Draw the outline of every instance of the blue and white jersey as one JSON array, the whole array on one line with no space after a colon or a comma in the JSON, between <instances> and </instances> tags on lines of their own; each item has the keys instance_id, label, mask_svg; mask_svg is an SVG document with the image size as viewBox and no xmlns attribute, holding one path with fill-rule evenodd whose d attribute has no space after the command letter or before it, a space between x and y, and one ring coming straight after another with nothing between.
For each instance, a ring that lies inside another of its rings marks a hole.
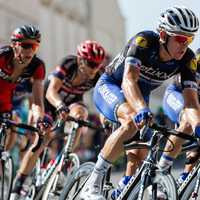
<instances>
[{"instance_id":1,"label":"blue and white jersey","mask_svg":"<svg viewBox=\"0 0 200 200\"><path fill-rule=\"evenodd\" d=\"M144 31L139 33L135 36L131 38L127 44L118 56L114 58L114 59L106 69L106 73L113 78L117 85L121 85L123 77L124 68L126 62L130 63L131 61L132 66L137 67L140 71L140 75L139 82L143 82L148 85L148 89L149 87L151 91L161 85L164 81L175 75L180 73L182 88L197 88L196 79L195 81L196 62L195 55L192 50L188 48L185 54L181 60L177 60L173 59L169 61L160 61L159 48L160 48L159 39L160 39L158 34L152 31Z\"/></svg>"}]
</instances>

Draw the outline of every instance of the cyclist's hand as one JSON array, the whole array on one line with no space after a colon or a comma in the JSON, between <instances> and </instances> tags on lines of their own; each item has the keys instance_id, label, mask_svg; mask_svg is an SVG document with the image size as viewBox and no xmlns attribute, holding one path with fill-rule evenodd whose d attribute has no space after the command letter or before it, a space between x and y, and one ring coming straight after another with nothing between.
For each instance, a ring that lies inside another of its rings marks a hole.
<instances>
[{"instance_id":1,"label":"cyclist's hand","mask_svg":"<svg viewBox=\"0 0 200 200\"><path fill-rule=\"evenodd\" d=\"M70 110L69 109L66 105L62 104L58 106L56 110L56 112L61 120L65 121L65 119L66 119L68 115Z\"/></svg>"},{"instance_id":2,"label":"cyclist's hand","mask_svg":"<svg viewBox=\"0 0 200 200\"><path fill-rule=\"evenodd\" d=\"M140 129L145 125L147 125L152 122L153 116L149 108L144 108L142 109L135 115L133 119L138 128Z\"/></svg>"},{"instance_id":3,"label":"cyclist's hand","mask_svg":"<svg viewBox=\"0 0 200 200\"><path fill-rule=\"evenodd\" d=\"M43 118L39 118L37 121L37 127L41 133L48 132L52 126L53 122L53 120L50 116L46 115L45 114Z\"/></svg>"}]
</instances>

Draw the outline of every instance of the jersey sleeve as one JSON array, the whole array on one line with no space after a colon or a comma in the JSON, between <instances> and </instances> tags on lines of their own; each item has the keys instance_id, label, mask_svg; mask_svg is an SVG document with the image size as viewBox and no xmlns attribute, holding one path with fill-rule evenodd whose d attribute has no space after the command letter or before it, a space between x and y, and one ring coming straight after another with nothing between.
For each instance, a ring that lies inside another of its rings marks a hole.
<instances>
[{"instance_id":1,"label":"jersey sleeve","mask_svg":"<svg viewBox=\"0 0 200 200\"><path fill-rule=\"evenodd\" d=\"M185 55L184 57L185 57L182 62L181 79L181 84L183 89L188 88L194 89L197 90L197 85L196 78L197 62L196 58L193 52L189 50L188 50Z\"/></svg>"},{"instance_id":2,"label":"jersey sleeve","mask_svg":"<svg viewBox=\"0 0 200 200\"><path fill-rule=\"evenodd\" d=\"M148 56L148 51L150 51L150 49L154 49L158 47L159 43L158 44L159 39L157 34L151 31L144 31L139 33L131 39L128 43L127 48L127 52L125 62L133 66L134 67L140 68L140 67L142 64L141 60L147 60Z\"/></svg>"},{"instance_id":3,"label":"jersey sleeve","mask_svg":"<svg viewBox=\"0 0 200 200\"><path fill-rule=\"evenodd\" d=\"M60 80L64 80L64 79L70 70L71 66L69 63L69 62L68 58L65 58L65 60L64 58L58 66L55 67L57 68L53 71L52 75L55 77L59 78Z\"/></svg>"}]
</instances>

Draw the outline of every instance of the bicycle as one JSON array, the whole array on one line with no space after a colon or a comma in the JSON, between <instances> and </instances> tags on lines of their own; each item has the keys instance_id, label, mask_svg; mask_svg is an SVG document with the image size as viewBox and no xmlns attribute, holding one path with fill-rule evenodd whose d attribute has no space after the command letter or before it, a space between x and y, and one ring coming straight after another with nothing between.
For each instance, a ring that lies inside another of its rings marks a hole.
<instances>
[{"instance_id":1,"label":"bicycle","mask_svg":"<svg viewBox=\"0 0 200 200\"><path fill-rule=\"evenodd\" d=\"M187 178L182 183L178 188L178 195L180 200L187 200L191 197L193 198L191 199L197 200L198 198L199 189L200 185L200 160L197 160L197 161L191 172L189 174ZM189 150L195 149L199 148L199 139L196 139L196 141L192 143L186 144L183 146L183 150L181 151L185 152Z\"/></svg>"},{"instance_id":2,"label":"bicycle","mask_svg":"<svg viewBox=\"0 0 200 200\"><path fill-rule=\"evenodd\" d=\"M137 200L148 199L144 196L146 189L150 186L152 186L150 198L154 200L157 199L157 186L160 186L163 191L167 196L167 200L174 200L178 199L178 197L175 180L171 174L167 171L161 171L157 168L156 163L156 159L158 151L158 143L161 139L161 135L166 137L172 134L185 139L191 139L191 137L183 133L178 132L174 130L159 126L155 124L150 127L154 130L152 137L149 142L136 142L134 141L129 144L124 144L124 148L127 150L135 148L149 149L147 157L144 161L138 172L136 173L135 177L132 177L127 185L123 191L117 199L118 200L132 200L139 199ZM80 192L90 175L93 169L94 165L87 169L87 172L85 166L79 168L76 172L71 179L71 183L67 184L64 189L65 197L61 194L60 200L64 200L68 199L72 200L79 199L78 196ZM108 193L113 187L112 183L110 183L110 169L105 178L106 182L104 183L103 190L104 197L108 199ZM83 174L85 175L84 180L80 186L80 187L76 188L76 192L69 198L67 196L73 188L69 186L74 184L80 180L83 176ZM143 132L142 134L141 138L143 138Z\"/></svg>"},{"instance_id":3,"label":"bicycle","mask_svg":"<svg viewBox=\"0 0 200 200\"><path fill-rule=\"evenodd\" d=\"M68 133L60 134L54 138L63 138L67 136L67 139L61 151L57 155L55 160L50 160L47 165L47 167L42 169L41 167L44 163L45 158L44 160L45 153L40 161L40 159L39 158L36 165L35 170L33 177L32 182L29 187L27 196L24 200L37 200L41 199L43 200L50 199L48 200L57 199L61 193L61 189L58 187L59 181L62 172L63 173L64 173L64 181L68 181L73 174L75 170L79 168L80 164L80 162L78 156L74 153L72 153L72 149L77 131L77 129L83 126L87 126L88 127L96 129L100 127L97 127L90 122L82 120L79 120L72 117L68 117L66 121L70 121L71 127L70 131ZM59 127L57 123L56 127L51 130L52 131L57 130L55 129ZM63 166L67 167L64 172L63 172Z\"/></svg>"},{"instance_id":4,"label":"bicycle","mask_svg":"<svg viewBox=\"0 0 200 200\"><path fill-rule=\"evenodd\" d=\"M22 128L33 132L37 131L37 129L31 126L21 123L17 123L11 120L4 118L0 118L0 166L1 175L0 180L0 199L3 200L9 200L10 194L11 192L14 175L14 169L12 157L10 156L9 152L5 151L5 143L6 139L7 129L14 127ZM20 132L16 132L19 133L20 135Z\"/></svg>"}]
</instances>

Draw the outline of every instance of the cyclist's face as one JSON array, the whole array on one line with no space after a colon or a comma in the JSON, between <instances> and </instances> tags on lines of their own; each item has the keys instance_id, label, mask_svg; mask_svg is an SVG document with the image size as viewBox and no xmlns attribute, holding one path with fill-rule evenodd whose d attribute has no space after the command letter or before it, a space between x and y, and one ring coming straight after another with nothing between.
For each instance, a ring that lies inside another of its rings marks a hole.
<instances>
[{"instance_id":1,"label":"cyclist's face","mask_svg":"<svg viewBox=\"0 0 200 200\"><path fill-rule=\"evenodd\" d=\"M32 60L33 56L37 53L39 47L39 43L34 40L25 40L27 41L20 42L16 42L14 45L16 53L16 56L20 56L20 58L23 62L24 63L28 63Z\"/></svg>"},{"instance_id":2,"label":"cyclist's face","mask_svg":"<svg viewBox=\"0 0 200 200\"><path fill-rule=\"evenodd\" d=\"M80 60L79 68L81 72L85 78L90 79L94 78L100 69L101 68L97 67L95 63L88 62L87 60L83 59Z\"/></svg>"},{"instance_id":3,"label":"cyclist's face","mask_svg":"<svg viewBox=\"0 0 200 200\"><path fill-rule=\"evenodd\" d=\"M181 35L172 35L174 36L169 36L168 42L167 46L168 44L168 51L169 51L171 56L175 59L178 60L182 59L182 58L184 55L187 49L189 44L193 41L193 37L189 36Z\"/></svg>"}]
</instances>

